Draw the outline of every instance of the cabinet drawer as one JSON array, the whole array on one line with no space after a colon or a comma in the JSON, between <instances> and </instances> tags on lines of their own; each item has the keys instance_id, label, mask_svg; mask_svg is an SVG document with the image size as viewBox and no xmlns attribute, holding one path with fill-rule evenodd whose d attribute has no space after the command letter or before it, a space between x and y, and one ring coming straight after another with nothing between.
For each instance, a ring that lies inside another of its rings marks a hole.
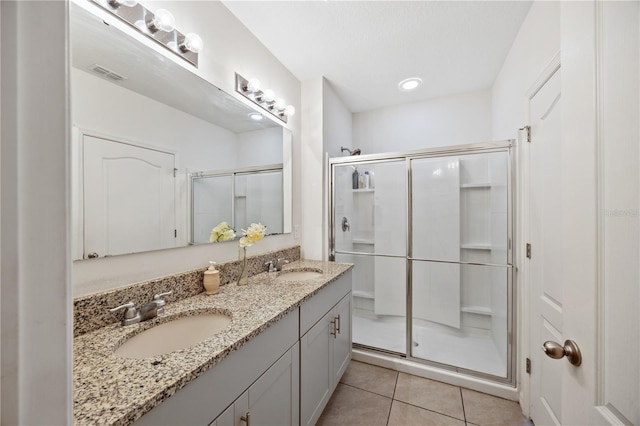
<instances>
[{"instance_id":1,"label":"cabinet drawer","mask_svg":"<svg viewBox=\"0 0 640 426\"><path fill-rule=\"evenodd\" d=\"M352 282L351 273L351 269L342 275L335 281L324 288L317 294L302 305L300 309L300 336L302 336L316 323L340 300L351 291Z\"/></svg>"}]
</instances>

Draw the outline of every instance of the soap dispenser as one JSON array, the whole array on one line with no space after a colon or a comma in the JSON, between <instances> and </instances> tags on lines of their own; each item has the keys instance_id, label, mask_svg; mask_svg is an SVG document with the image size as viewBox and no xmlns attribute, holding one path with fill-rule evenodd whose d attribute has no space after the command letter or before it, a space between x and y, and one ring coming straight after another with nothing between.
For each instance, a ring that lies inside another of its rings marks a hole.
<instances>
[{"instance_id":1,"label":"soap dispenser","mask_svg":"<svg viewBox=\"0 0 640 426\"><path fill-rule=\"evenodd\" d=\"M210 261L210 265L208 269L204 273L204 278L203 282L206 294L209 295L217 294L218 292L220 281L219 271L215 267L216 262Z\"/></svg>"}]
</instances>

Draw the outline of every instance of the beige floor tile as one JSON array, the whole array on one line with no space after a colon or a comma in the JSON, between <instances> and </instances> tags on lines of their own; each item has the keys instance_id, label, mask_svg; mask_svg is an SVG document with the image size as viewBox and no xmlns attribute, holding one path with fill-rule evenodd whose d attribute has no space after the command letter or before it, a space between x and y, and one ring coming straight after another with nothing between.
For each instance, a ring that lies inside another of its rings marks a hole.
<instances>
[{"instance_id":1,"label":"beige floor tile","mask_svg":"<svg viewBox=\"0 0 640 426\"><path fill-rule=\"evenodd\" d=\"M370 426L383 426L387 424L389 414L392 400L388 398L339 383L334 393L318 421L317 426L365 425Z\"/></svg>"},{"instance_id":2,"label":"beige floor tile","mask_svg":"<svg viewBox=\"0 0 640 426\"><path fill-rule=\"evenodd\" d=\"M427 410L410 405L394 400L392 404L388 426L416 426L420 425L439 426L465 426L465 422L461 420L456 419Z\"/></svg>"},{"instance_id":3,"label":"beige floor tile","mask_svg":"<svg viewBox=\"0 0 640 426\"><path fill-rule=\"evenodd\" d=\"M351 361L341 380L341 382L355 387L389 397L393 397L398 372L377 366L356 361Z\"/></svg>"},{"instance_id":4,"label":"beige floor tile","mask_svg":"<svg viewBox=\"0 0 640 426\"><path fill-rule=\"evenodd\" d=\"M403 373L399 373L394 399L446 415L451 416L464 421L465 419L459 387Z\"/></svg>"},{"instance_id":5,"label":"beige floor tile","mask_svg":"<svg viewBox=\"0 0 640 426\"><path fill-rule=\"evenodd\" d=\"M516 426L527 425L528 421L523 417L521 408L517 402L504 399L466 389L462 389L462 395L467 422L482 426L489 425L511 425Z\"/></svg>"}]
</instances>

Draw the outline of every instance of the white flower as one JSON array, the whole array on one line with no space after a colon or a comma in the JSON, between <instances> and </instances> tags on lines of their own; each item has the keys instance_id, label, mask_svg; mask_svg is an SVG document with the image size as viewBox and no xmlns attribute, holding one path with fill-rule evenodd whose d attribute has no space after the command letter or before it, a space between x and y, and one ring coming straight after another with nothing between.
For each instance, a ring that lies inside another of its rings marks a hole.
<instances>
[{"instance_id":1,"label":"white flower","mask_svg":"<svg viewBox=\"0 0 640 426\"><path fill-rule=\"evenodd\" d=\"M230 240L235 238L236 234L232 227L226 222L221 222L212 229L209 242L217 242Z\"/></svg>"}]
</instances>

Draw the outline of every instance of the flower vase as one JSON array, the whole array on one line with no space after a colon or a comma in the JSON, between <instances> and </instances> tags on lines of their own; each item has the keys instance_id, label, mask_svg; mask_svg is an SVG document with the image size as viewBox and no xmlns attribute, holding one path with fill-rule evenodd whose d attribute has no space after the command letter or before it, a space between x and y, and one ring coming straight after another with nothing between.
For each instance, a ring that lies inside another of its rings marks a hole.
<instances>
[{"instance_id":1,"label":"flower vase","mask_svg":"<svg viewBox=\"0 0 640 426\"><path fill-rule=\"evenodd\" d=\"M248 271L246 253L246 247L244 247L243 250L241 271L237 284L239 286L247 285L248 283Z\"/></svg>"}]
</instances>

